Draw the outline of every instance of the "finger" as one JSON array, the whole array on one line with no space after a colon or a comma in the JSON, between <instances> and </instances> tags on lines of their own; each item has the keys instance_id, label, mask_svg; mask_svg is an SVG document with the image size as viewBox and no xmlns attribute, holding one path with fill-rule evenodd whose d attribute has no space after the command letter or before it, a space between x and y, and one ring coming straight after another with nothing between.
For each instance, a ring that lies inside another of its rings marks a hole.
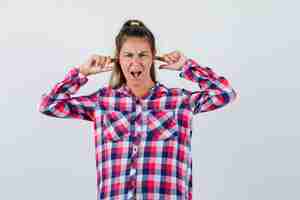
<instances>
[{"instance_id":1,"label":"finger","mask_svg":"<svg viewBox=\"0 0 300 200\"><path fill-rule=\"evenodd\" d=\"M115 63L111 57L109 55L108 60L108 65L110 66L114 66Z\"/></svg>"},{"instance_id":2,"label":"finger","mask_svg":"<svg viewBox=\"0 0 300 200\"><path fill-rule=\"evenodd\" d=\"M107 57L107 61L106 65L108 65L108 66L112 64L113 62L112 58L109 56Z\"/></svg>"},{"instance_id":3,"label":"finger","mask_svg":"<svg viewBox=\"0 0 300 200\"><path fill-rule=\"evenodd\" d=\"M110 65L112 63L110 58L106 57L107 58L103 58L105 63L104 62L102 66L101 64L101 72L112 71L113 67L114 66Z\"/></svg>"},{"instance_id":4,"label":"finger","mask_svg":"<svg viewBox=\"0 0 300 200\"><path fill-rule=\"evenodd\" d=\"M108 57L107 55L105 65L109 65L111 59L109 55Z\"/></svg>"},{"instance_id":5,"label":"finger","mask_svg":"<svg viewBox=\"0 0 300 200\"><path fill-rule=\"evenodd\" d=\"M165 65L160 65L159 68L160 69L176 70L176 64L163 64Z\"/></svg>"},{"instance_id":6,"label":"finger","mask_svg":"<svg viewBox=\"0 0 300 200\"><path fill-rule=\"evenodd\" d=\"M167 54L163 55L163 58L165 62L169 64L170 62L170 60Z\"/></svg>"},{"instance_id":7,"label":"finger","mask_svg":"<svg viewBox=\"0 0 300 200\"><path fill-rule=\"evenodd\" d=\"M91 59L88 59L86 63L83 65L87 66L91 66L93 63L93 59L89 58Z\"/></svg>"},{"instance_id":8,"label":"finger","mask_svg":"<svg viewBox=\"0 0 300 200\"><path fill-rule=\"evenodd\" d=\"M167 55L169 65L170 64L174 63L174 61L172 55L168 54L170 55Z\"/></svg>"},{"instance_id":9,"label":"finger","mask_svg":"<svg viewBox=\"0 0 300 200\"><path fill-rule=\"evenodd\" d=\"M102 56L98 59L100 60L99 62L99 66L102 70L105 64L106 60L106 58Z\"/></svg>"},{"instance_id":10,"label":"finger","mask_svg":"<svg viewBox=\"0 0 300 200\"><path fill-rule=\"evenodd\" d=\"M102 60L101 67L102 71L105 71L107 64L106 64L108 59L105 55L103 58L102 56Z\"/></svg>"},{"instance_id":11,"label":"finger","mask_svg":"<svg viewBox=\"0 0 300 200\"><path fill-rule=\"evenodd\" d=\"M89 67L94 65L95 64L95 60L94 57L90 57L87 62L87 66Z\"/></svg>"},{"instance_id":12,"label":"finger","mask_svg":"<svg viewBox=\"0 0 300 200\"><path fill-rule=\"evenodd\" d=\"M174 55L170 55L169 57L171 61L171 63L174 63L175 61Z\"/></svg>"},{"instance_id":13,"label":"finger","mask_svg":"<svg viewBox=\"0 0 300 200\"><path fill-rule=\"evenodd\" d=\"M178 60L178 52L174 51L170 56L172 61L175 62L179 61Z\"/></svg>"},{"instance_id":14,"label":"finger","mask_svg":"<svg viewBox=\"0 0 300 200\"><path fill-rule=\"evenodd\" d=\"M102 56L98 59L100 59L99 63L99 67L100 71L104 71L105 69L106 57Z\"/></svg>"},{"instance_id":15,"label":"finger","mask_svg":"<svg viewBox=\"0 0 300 200\"><path fill-rule=\"evenodd\" d=\"M161 56L155 56L155 60L156 60L160 61L165 62L164 58Z\"/></svg>"},{"instance_id":16,"label":"finger","mask_svg":"<svg viewBox=\"0 0 300 200\"><path fill-rule=\"evenodd\" d=\"M95 58L95 62L94 66L96 67L100 66L99 65L100 60L98 56L96 57Z\"/></svg>"},{"instance_id":17,"label":"finger","mask_svg":"<svg viewBox=\"0 0 300 200\"><path fill-rule=\"evenodd\" d=\"M113 66L107 66L100 71L104 72L111 71L113 70Z\"/></svg>"},{"instance_id":18,"label":"finger","mask_svg":"<svg viewBox=\"0 0 300 200\"><path fill-rule=\"evenodd\" d=\"M99 56L97 55L93 55L94 64L91 66L98 66L99 58Z\"/></svg>"},{"instance_id":19,"label":"finger","mask_svg":"<svg viewBox=\"0 0 300 200\"><path fill-rule=\"evenodd\" d=\"M110 64L112 63L110 57L107 57L106 60L104 67L104 70L107 71L111 70L112 68L112 66Z\"/></svg>"},{"instance_id":20,"label":"finger","mask_svg":"<svg viewBox=\"0 0 300 200\"><path fill-rule=\"evenodd\" d=\"M174 56L174 57L178 62L179 58L180 60L181 54L179 51L175 51Z\"/></svg>"}]
</instances>

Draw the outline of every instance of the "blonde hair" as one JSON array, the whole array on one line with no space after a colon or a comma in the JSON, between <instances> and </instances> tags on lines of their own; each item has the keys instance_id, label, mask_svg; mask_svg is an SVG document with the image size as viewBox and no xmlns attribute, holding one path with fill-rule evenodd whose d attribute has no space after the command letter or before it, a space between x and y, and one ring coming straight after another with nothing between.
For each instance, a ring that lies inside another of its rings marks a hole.
<instances>
[{"instance_id":1,"label":"blonde hair","mask_svg":"<svg viewBox=\"0 0 300 200\"><path fill-rule=\"evenodd\" d=\"M155 56L156 49L155 44L155 40L154 36L150 30L145 26L143 22L139 21L140 20L130 19L132 20L127 20L123 25L120 31L116 37L115 40L115 55L114 55L116 59L115 64L113 68L109 82L109 86L110 86L114 89L119 88L122 84L126 83L126 79L122 71L119 61L119 57L120 51L122 46L129 37L135 37L142 38L146 39L149 43L151 48L151 51L154 58ZM150 69L150 73L151 79L155 82L157 82L156 77L154 62L153 62Z\"/></svg>"}]
</instances>

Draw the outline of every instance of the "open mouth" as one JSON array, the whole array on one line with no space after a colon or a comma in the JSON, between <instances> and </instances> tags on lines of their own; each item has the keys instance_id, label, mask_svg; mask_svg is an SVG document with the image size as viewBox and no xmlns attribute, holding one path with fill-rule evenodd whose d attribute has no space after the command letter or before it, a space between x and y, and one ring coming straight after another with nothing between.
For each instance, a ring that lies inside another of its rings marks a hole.
<instances>
[{"instance_id":1,"label":"open mouth","mask_svg":"<svg viewBox=\"0 0 300 200\"><path fill-rule=\"evenodd\" d=\"M141 75L142 71L133 71L131 72L130 72L133 77L136 78L137 78Z\"/></svg>"}]
</instances>

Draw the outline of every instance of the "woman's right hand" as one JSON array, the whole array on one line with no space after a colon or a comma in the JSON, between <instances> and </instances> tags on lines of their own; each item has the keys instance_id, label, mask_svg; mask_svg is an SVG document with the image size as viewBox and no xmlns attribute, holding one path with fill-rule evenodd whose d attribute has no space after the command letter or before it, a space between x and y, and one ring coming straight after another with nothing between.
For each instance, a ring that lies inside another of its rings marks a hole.
<instances>
[{"instance_id":1,"label":"woman's right hand","mask_svg":"<svg viewBox=\"0 0 300 200\"><path fill-rule=\"evenodd\" d=\"M87 76L103 72L112 71L113 67L113 61L110 56L104 56L96 55L92 55L87 61L87 62L79 66L79 69L80 73L86 76Z\"/></svg>"}]
</instances>

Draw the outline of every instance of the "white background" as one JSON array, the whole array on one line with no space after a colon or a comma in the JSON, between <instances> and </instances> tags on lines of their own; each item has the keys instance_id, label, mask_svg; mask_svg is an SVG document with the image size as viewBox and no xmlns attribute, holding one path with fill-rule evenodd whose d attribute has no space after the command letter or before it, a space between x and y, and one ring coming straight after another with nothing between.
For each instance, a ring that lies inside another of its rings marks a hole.
<instances>
[{"instance_id":1,"label":"white background","mask_svg":"<svg viewBox=\"0 0 300 200\"><path fill-rule=\"evenodd\" d=\"M81 200L96 199L96 177L92 128L89 122L77 120L51 118L39 113L37 107L42 93L49 91L52 86L63 78L68 69L85 61L91 54L113 55L114 39L121 26L127 19L137 18L143 21L153 32L157 39L158 53L166 53L178 49L201 64L212 67L215 72L226 77L239 95L236 101L220 110L196 115L193 121L193 175L194 199L209 200L280 200L284 199L293 200L300 199L299 188L300 181L299 142L299 105L300 100L299 67L299 37L298 12L299 4L287 1L265 0L240 1L236 0L166 1L94 1L30 0L26 1L0 0L0 54L1 70L0 87L1 91L0 106L1 111L0 148L0 199L11 200L21 199L40 200L64 199ZM195 84L181 79L175 71L161 70L158 75L160 81L170 87L197 88ZM90 77L89 81L77 94L87 94L108 83L110 71L97 76Z\"/></svg>"}]
</instances>

